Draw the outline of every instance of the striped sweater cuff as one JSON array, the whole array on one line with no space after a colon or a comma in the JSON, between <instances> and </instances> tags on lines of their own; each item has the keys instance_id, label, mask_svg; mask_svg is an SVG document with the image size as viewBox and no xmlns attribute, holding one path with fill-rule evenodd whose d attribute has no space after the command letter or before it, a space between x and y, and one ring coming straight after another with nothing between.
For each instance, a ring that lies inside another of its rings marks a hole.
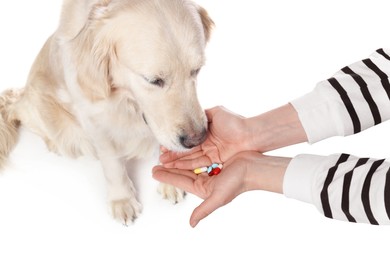
<instances>
[{"instance_id":1,"label":"striped sweater cuff","mask_svg":"<svg viewBox=\"0 0 390 260\"><path fill-rule=\"evenodd\" d=\"M368 128L390 119L390 85L389 81L390 69L390 58L387 50L379 49L368 58L345 67L339 71L332 77L317 84L316 88L311 92L306 95L291 102L297 112L308 138L309 143L314 143L329 137L336 136L344 136L354 134L362 131Z\"/></svg>"},{"instance_id":2,"label":"striped sweater cuff","mask_svg":"<svg viewBox=\"0 0 390 260\"><path fill-rule=\"evenodd\" d=\"M343 136L354 133L351 126L347 124L349 122L342 119L348 117L343 108L344 106L336 96L334 92L331 88L325 88L321 86L324 84L329 84L325 81L319 83L313 91L301 97L290 102L297 112L303 127L308 138L308 142L311 144L333 136Z\"/></svg>"},{"instance_id":3,"label":"striped sweater cuff","mask_svg":"<svg viewBox=\"0 0 390 260\"><path fill-rule=\"evenodd\" d=\"M312 189L315 175L322 166L326 157L322 156L315 155L301 154L292 159L288 166L284 176L283 187L283 192L285 196L309 203L314 204L313 193Z\"/></svg>"}]
</instances>

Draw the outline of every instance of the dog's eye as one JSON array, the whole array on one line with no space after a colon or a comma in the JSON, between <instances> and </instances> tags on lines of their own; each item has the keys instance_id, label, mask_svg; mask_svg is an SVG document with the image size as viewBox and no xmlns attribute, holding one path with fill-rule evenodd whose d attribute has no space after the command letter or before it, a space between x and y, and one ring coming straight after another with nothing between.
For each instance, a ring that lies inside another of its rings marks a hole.
<instances>
[{"instance_id":1,"label":"dog's eye","mask_svg":"<svg viewBox=\"0 0 390 260\"><path fill-rule=\"evenodd\" d=\"M192 71L191 72L191 77L195 77L199 74L200 70L200 68Z\"/></svg>"},{"instance_id":2,"label":"dog's eye","mask_svg":"<svg viewBox=\"0 0 390 260\"><path fill-rule=\"evenodd\" d=\"M159 87L164 87L165 83L165 81L164 80L160 78L156 78L152 79L145 78L146 81L151 84Z\"/></svg>"}]
</instances>

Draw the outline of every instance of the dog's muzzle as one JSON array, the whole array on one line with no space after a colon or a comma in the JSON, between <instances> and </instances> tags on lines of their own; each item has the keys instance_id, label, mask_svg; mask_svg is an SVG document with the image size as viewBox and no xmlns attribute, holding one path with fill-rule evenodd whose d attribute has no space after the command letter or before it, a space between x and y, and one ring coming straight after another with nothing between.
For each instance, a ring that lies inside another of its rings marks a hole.
<instances>
[{"instance_id":1,"label":"dog's muzzle","mask_svg":"<svg viewBox=\"0 0 390 260\"><path fill-rule=\"evenodd\" d=\"M180 143L184 148L189 149L190 149L204 142L207 136L207 129L205 128L203 128L201 132L197 133L188 134L184 134L179 137Z\"/></svg>"}]
</instances>

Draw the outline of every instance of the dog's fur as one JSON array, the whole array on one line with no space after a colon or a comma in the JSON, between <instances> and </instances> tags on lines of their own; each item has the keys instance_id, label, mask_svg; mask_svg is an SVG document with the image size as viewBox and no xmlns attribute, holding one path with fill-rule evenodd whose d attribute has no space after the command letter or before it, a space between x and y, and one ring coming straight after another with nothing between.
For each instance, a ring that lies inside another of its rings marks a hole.
<instances>
[{"instance_id":1,"label":"dog's fur","mask_svg":"<svg viewBox=\"0 0 390 260\"><path fill-rule=\"evenodd\" d=\"M205 139L207 122L204 112L198 101L196 91L196 76L205 61L204 49L209 37L213 23L204 9L189 0L64 0L62 14L58 28L45 44L33 64L25 87L21 90L6 90L0 98L0 165L4 166L7 157L17 142L18 128L20 124L42 137L51 151L70 156L93 155L101 161L107 183L108 195L114 217L124 223L131 221L140 213L141 207L135 196L135 189L127 174L125 164L127 160L149 155L159 144L173 150L184 150L199 144ZM162 188L163 196L177 202L182 198L184 192L170 186Z\"/></svg>"}]
</instances>

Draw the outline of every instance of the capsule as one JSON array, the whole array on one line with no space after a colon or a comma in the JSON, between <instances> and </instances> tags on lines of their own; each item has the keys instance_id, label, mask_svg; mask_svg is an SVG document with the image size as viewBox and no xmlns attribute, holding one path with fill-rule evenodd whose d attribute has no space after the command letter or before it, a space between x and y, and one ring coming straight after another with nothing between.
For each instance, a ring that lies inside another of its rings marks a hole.
<instances>
[{"instance_id":1,"label":"capsule","mask_svg":"<svg viewBox=\"0 0 390 260\"><path fill-rule=\"evenodd\" d=\"M208 175L211 176L218 175L221 171L222 170L218 167L214 168L212 170Z\"/></svg>"},{"instance_id":2,"label":"capsule","mask_svg":"<svg viewBox=\"0 0 390 260\"><path fill-rule=\"evenodd\" d=\"M207 171L208 169L208 167L202 167L194 169L194 173L196 174L200 174Z\"/></svg>"},{"instance_id":3,"label":"capsule","mask_svg":"<svg viewBox=\"0 0 390 260\"><path fill-rule=\"evenodd\" d=\"M196 174L206 173L210 176L218 175L220 173L223 166L223 164L219 163L214 163L210 166L206 167L195 168L193 172Z\"/></svg>"}]
</instances>

